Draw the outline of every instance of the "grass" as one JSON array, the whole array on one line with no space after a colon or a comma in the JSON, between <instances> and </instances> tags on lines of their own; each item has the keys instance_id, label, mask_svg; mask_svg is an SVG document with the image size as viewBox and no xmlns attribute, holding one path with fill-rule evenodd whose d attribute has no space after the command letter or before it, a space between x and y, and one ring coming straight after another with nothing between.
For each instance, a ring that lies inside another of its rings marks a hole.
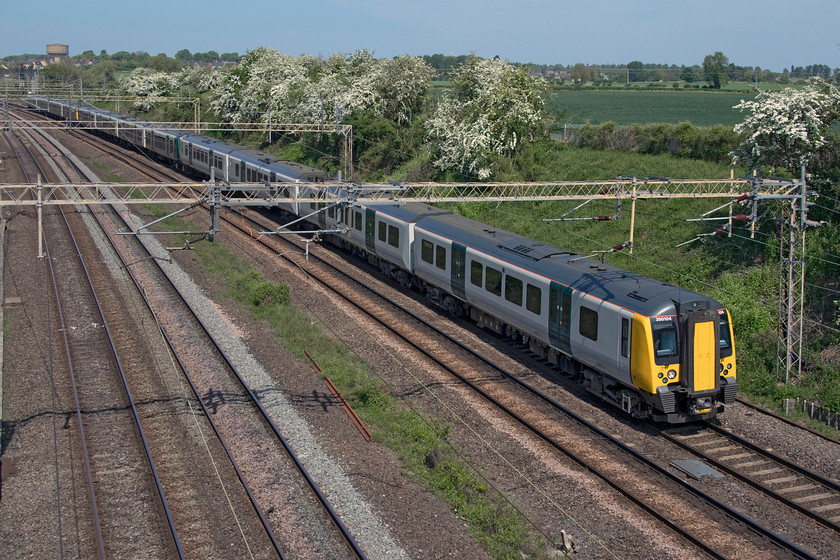
<instances>
[{"instance_id":1,"label":"grass","mask_svg":"<svg viewBox=\"0 0 840 560\"><path fill-rule=\"evenodd\" d=\"M9 336L13 331L15 326L14 313L11 307L5 306L3 312L3 332L4 336Z\"/></svg>"},{"instance_id":2,"label":"grass","mask_svg":"<svg viewBox=\"0 0 840 560\"><path fill-rule=\"evenodd\" d=\"M97 161L93 161L92 164L96 168L97 172L97 176L105 182L119 183L125 181L119 174L115 173L108 168L103 162Z\"/></svg>"}]
</instances>

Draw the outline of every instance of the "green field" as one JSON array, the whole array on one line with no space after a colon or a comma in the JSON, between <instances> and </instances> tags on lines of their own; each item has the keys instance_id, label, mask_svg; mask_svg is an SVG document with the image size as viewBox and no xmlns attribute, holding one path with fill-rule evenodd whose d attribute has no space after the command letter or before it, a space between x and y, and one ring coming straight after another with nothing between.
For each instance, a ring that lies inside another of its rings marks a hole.
<instances>
[{"instance_id":1,"label":"green field","mask_svg":"<svg viewBox=\"0 0 840 560\"><path fill-rule=\"evenodd\" d=\"M550 106L568 110L563 121L576 125L588 123L596 124L612 120L619 125L641 124L653 122L678 123L688 121L697 126L727 125L733 126L743 120L743 113L732 108L743 99L754 99L754 95L734 92L688 91L682 90L666 91L576 90L551 91L548 96Z\"/></svg>"}]
</instances>

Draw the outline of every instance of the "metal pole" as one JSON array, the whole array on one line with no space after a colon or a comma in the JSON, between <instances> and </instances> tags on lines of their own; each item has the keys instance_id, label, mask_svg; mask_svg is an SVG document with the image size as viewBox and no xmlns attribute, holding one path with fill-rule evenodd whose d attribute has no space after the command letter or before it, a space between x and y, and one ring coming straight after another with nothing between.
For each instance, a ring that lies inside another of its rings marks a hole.
<instances>
[{"instance_id":1,"label":"metal pole","mask_svg":"<svg viewBox=\"0 0 840 560\"><path fill-rule=\"evenodd\" d=\"M38 256L39 260L44 258L43 245L43 215L42 192L42 181L40 173L37 179L37 200L36 204L37 210L37 224Z\"/></svg>"},{"instance_id":2,"label":"metal pole","mask_svg":"<svg viewBox=\"0 0 840 560\"><path fill-rule=\"evenodd\" d=\"M635 216L636 204L636 181L634 178L632 189L631 219L630 234L630 242L629 253L632 254L634 245Z\"/></svg>"},{"instance_id":3,"label":"metal pole","mask_svg":"<svg viewBox=\"0 0 840 560\"><path fill-rule=\"evenodd\" d=\"M216 233L220 231L219 227L221 199L221 187L215 180L215 168L211 158L210 178L211 188L210 215L210 224L208 236L208 241L212 242Z\"/></svg>"},{"instance_id":4,"label":"metal pole","mask_svg":"<svg viewBox=\"0 0 840 560\"><path fill-rule=\"evenodd\" d=\"M734 205L730 204L729 209L729 218L728 222L729 226L728 231L728 237L731 238L733 234L733 206ZM730 180L734 182L734 162L730 168ZM729 189L732 190L732 188Z\"/></svg>"}]
</instances>

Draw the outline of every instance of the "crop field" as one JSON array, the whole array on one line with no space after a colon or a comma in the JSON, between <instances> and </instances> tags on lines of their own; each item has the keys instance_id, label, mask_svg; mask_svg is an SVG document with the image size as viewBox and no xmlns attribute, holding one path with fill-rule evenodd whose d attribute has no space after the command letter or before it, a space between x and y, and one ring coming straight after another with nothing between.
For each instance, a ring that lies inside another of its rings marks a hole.
<instances>
[{"instance_id":1,"label":"crop field","mask_svg":"<svg viewBox=\"0 0 840 560\"><path fill-rule=\"evenodd\" d=\"M550 106L569 111L563 120L574 125L589 123L596 124L612 120L619 125L641 124L653 122L678 123L688 121L697 126L707 126L718 125L733 126L743 120L743 115L733 107L744 99L755 99L753 94L733 92L688 91L682 90L667 91L575 90L562 90L549 92Z\"/></svg>"}]
</instances>

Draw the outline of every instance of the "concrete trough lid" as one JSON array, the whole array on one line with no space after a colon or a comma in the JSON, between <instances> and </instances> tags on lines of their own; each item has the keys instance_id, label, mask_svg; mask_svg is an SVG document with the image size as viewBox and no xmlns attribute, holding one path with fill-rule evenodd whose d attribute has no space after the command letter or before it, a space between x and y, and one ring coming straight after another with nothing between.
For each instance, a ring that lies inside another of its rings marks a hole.
<instances>
[{"instance_id":1,"label":"concrete trough lid","mask_svg":"<svg viewBox=\"0 0 840 560\"><path fill-rule=\"evenodd\" d=\"M695 479L699 479L704 476L711 476L717 478L723 478L725 475L714 469L703 462L698 460L673 460L669 464L684 472Z\"/></svg>"}]
</instances>

